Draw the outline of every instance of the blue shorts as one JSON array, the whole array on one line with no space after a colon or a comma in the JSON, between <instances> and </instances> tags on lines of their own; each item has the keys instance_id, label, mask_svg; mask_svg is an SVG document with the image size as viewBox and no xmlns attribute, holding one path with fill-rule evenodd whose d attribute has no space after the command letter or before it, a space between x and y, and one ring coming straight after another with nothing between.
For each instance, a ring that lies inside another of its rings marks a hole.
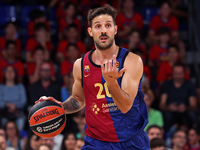
<instances>
[{"instance_id":1,"label":"blue shorts","mask_svg":"<svg viewBox=\"0 0 200 150\"><path fill-rule=\"evenodd\" d=\"M150 150L149 138L148 137L145 131L142 131L132 138L126 141L122 142L107 142L98 140L90 137L86 135L84 139L85 145L80 149L83 150Z\"/></svg>"}]
</instances>

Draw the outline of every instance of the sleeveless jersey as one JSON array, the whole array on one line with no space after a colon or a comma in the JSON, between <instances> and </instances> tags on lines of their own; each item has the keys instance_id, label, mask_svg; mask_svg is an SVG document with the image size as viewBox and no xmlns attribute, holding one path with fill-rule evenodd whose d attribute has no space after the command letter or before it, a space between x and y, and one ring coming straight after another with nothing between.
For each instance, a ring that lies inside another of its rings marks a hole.
<instances>
[{"instance_id":1,"label":"sleeveless jersey","mask_svg":"<svg viewBox=\"0 0 200 150\"><path fill-rule=\"evenodd\" d=\"M120 142L125 141L135 136L144 129L148 122L148 112L145 103L143 99L144 95L141 90L141 81L139 84L138 91L131 109L127 113L123 114L116 105L113 100L106 83L102 75L101 70L101 66L94 63L91 58L91 54L96 50L92 50L87 53L83 56L81 64L82 72L82 84L84 92L85 100L86 105L85 110L86 121L85 130L86 135L95 139L103 141L114 142ZM125 59L129 52L127 49L120 47L118 52L117 61L117 69L121 70L123 67ZM119 86L121 86L122 77L117 79ZM129 64L132 65L134 68L134 64Z\"/></svg>"}]
</instances>

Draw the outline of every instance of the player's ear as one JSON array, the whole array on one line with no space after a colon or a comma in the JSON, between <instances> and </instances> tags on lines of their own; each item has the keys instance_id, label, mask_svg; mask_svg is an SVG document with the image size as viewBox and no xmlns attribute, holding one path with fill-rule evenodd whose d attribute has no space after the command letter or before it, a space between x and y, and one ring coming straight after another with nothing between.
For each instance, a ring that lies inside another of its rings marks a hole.
<instances>
[{"instance_id":1,"label":"player's ear","mask_svg":"<svg viewBox=\"0 0 200 150\"><path fill-rule=\"evenodd\" d=\"M91 27L87 27L89 28L87 29L90 36L93 37L92 31Z\"/></svg>"},{"instance_id":2,"label":"player's ear","mask_svg":"<svg viewBox=\"0 0 200 150\"><path fill-rule=\"evenodd\" d=\"M119 26L115 25L115 36L117 33L118 27Z\"/></svg>"}]
</instances>

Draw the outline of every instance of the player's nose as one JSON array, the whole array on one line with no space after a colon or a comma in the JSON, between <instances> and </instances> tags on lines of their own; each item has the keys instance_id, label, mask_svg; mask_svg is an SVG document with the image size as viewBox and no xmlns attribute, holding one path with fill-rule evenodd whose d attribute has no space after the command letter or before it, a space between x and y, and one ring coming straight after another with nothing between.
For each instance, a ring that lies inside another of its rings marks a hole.
<instances>
[{"instance_id":1,"label":"player's nose","mask_svg":"<svg viewBox=\"0 0 200 150\"><path fill-rule=\"evenodd\" d=\"M107 28L104 26L102 26L101 31L102 33L106 33L107 32Z\"/></svg>"}]
</instances>

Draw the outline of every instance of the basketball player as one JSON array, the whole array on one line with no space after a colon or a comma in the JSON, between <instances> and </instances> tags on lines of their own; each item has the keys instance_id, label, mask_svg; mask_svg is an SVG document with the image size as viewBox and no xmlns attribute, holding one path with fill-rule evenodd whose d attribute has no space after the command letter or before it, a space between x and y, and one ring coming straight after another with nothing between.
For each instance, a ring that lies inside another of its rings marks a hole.
<instances>
[{"instance_id":1,"label":"basketball player","mask_svg":"<svg viewBox=\"0 0 200 150\"><path fill-rule=\"evenodd\" d=\"M143 98L144 96L141 90L141 84L140 80L143 73L143 64L141 58L125 49L117 46L114 39L117 32L116 18L117 12L113 7L107 5L90 11L89 10L88 17L89 25L88 32L91 37L93 37L96 49L86 53L82 59L78 59L74 64L73 70L74 82L71 96L63 103L56 101L54 98L50 97L46 99L41 99L38 101L49 100L55 101L58 103L64 108L67 114L73 113L78 111L85 107L86 124L85 129L86 136L84 140L85 144L82 148L82 150L108 150L112 149L117 150L148 150L150 149L148 137L144 129L148 122L148 112Z\"/></svg>"}]
</instances>

